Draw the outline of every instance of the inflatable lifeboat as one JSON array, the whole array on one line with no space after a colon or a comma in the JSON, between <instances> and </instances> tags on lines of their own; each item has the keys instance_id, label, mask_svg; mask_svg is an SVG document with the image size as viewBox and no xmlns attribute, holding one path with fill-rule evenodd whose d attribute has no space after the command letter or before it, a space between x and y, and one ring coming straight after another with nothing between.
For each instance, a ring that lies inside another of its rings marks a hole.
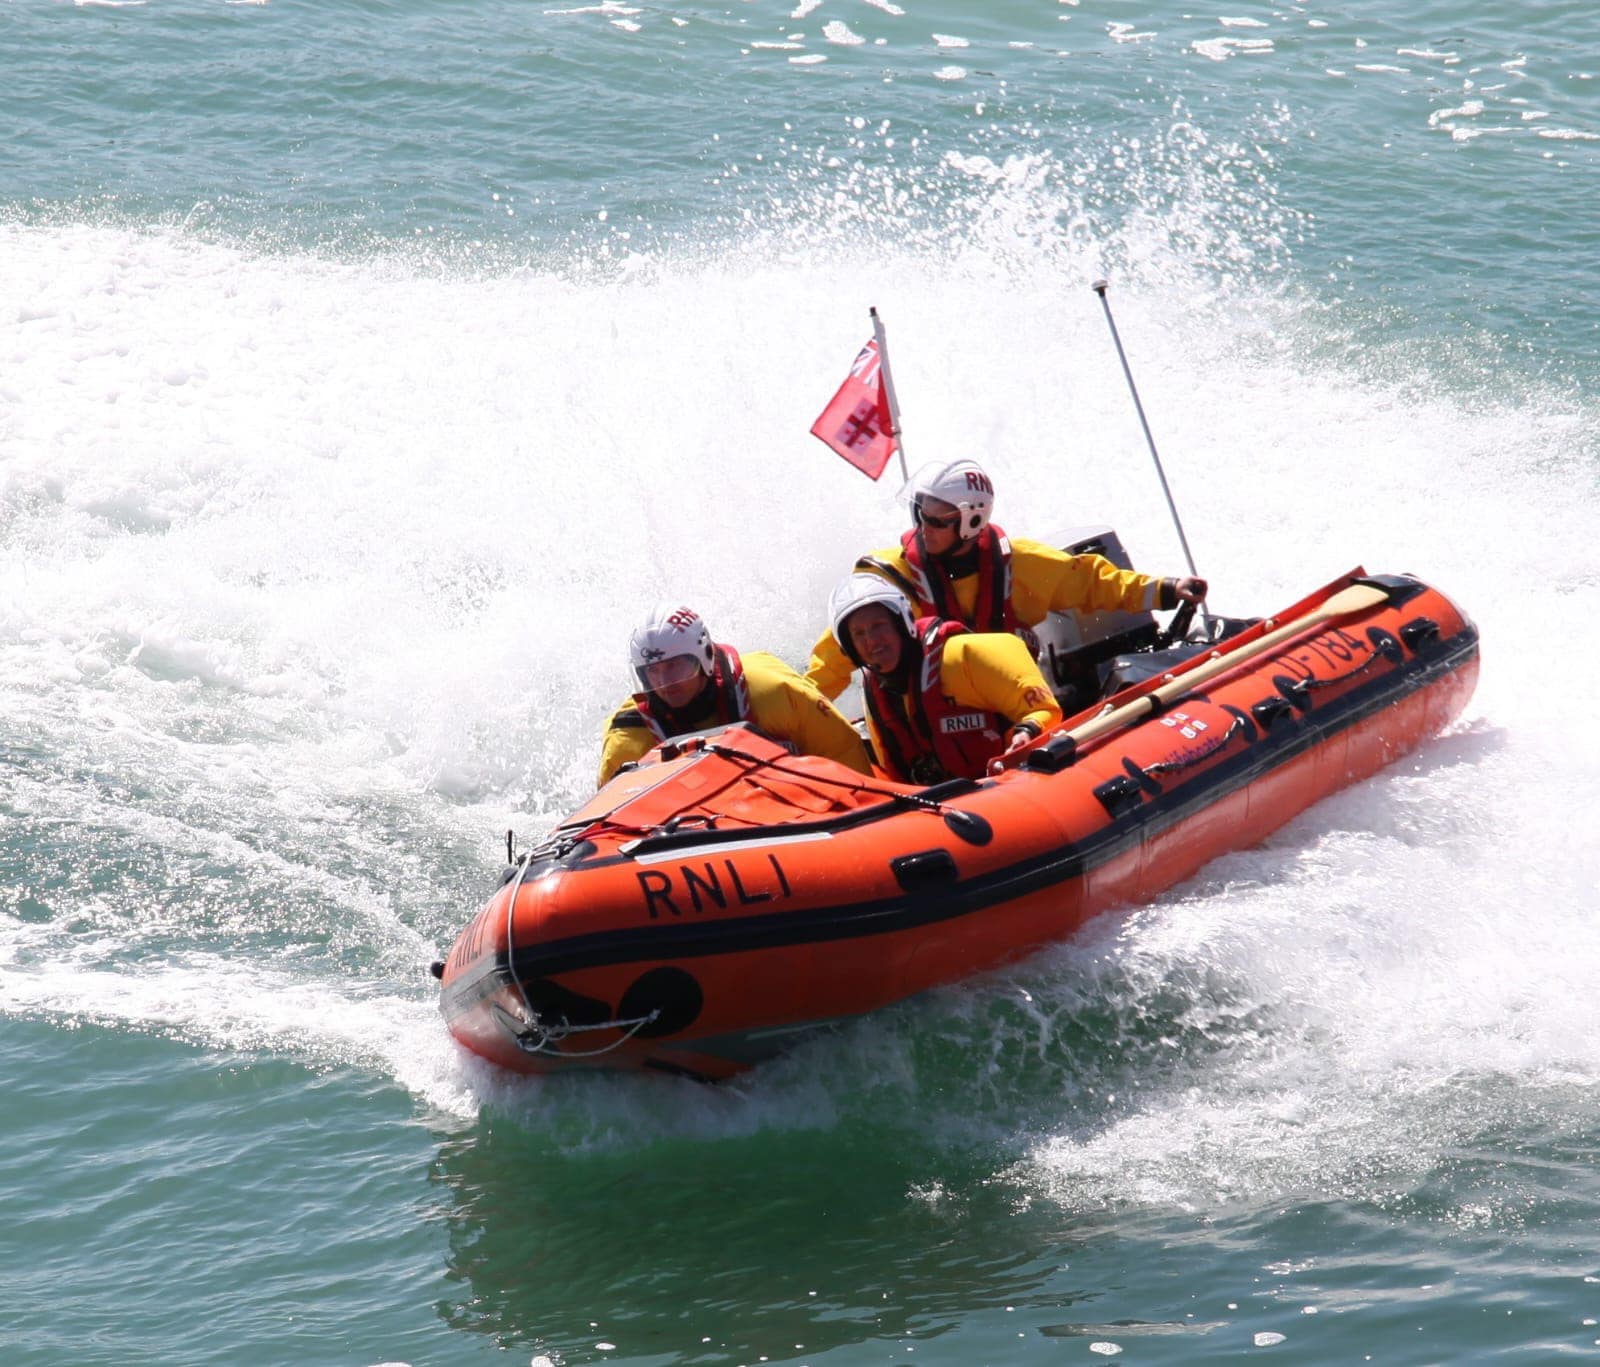
<instances>
[{"instance_id":1,"label":"inflatable lifeboat","mask_svg":"<svg viewBox=\"0 0 1600 1367\"><path fill-rule=\"evenodd\" d=\"M502 884L434 971L442 980L441 1010L454 1037L485 1060L527 1074L574 1068L651 1068L714 1081L778 1053L805 1033L1000 965L1072 934L1102 910L1152 898L1223 852L1250 846L1320 799L1372 774L1448 725L1470 698L1479 665L1477 629L1444 595L1409 576L1372 576L1356 569L1270 619L1217 621L1208 636L1160 649L1153 623L1112 622L1095 640L1058 628L1040 659L1065 697L1096 675L1116 689L978 778L922 788L862 777L828 760L798 755L742 725L667 742L621 773L536 846L515 854Z\"/></svg>"}]
</instances>

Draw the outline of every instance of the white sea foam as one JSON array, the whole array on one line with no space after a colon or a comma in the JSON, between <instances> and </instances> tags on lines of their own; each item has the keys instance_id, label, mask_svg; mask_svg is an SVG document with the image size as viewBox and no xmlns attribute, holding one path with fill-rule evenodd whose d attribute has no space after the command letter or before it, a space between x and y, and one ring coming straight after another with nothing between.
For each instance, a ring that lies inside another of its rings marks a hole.
<instances>
[{"instance_id":1,"label":"white sea foam","mask_svg":"<svg viewBox=\"0 0 1600 1367\"><path fill-rule=\"evenodd\" d=\"M844 46L860 46L865 40L862 36L856 33L843 21L834 20L826 22L823 28L824 38L829 42Z\"/></svg>"},{"instance_id":2,"label":"white sea foam","mask_svg":"<svg viewBox=\"0 0 1600 1367\"><path fill-rule=\"evenodd\" d=\"M169 960L157 974L125 966L56 965L51 972L7 972L8 1010L171 1036L203 1047L253 1055L272 1055L318 1065L351 1065L388 1075L441 1110L461 1116L476 1114L485 1068L462 1059L448 1038L440 1035L436 1010L427 1001L379 994L346 984L298 980L275 969L237 959L190 955L182 961Z\"/></svg>"},{"instance_id":3,"label":"white sea foam","mask_svg":"<svg viewBox=\"0 0 1600 1367\"><path fill-rule=\"evenodd\" d=\"M1214 61L1224 61L1237 54L1273 52L1275 45L1272 39L1244 39L1228 37L1192 41L1192 50Z\"/></svg>"},{"instance_id":4,"label":"white sea foam","mask_svg":"<svg viewBox=\"0 0 1600 1367\"><path fill-rule=\"evenodd\" d=\"M621 3L621 0L601 0L600 4L565 8L545 9L543 13L554 16L589 15L587 14L633 16L641 13L640 8Z\"/></svg>"},{"instance_id":5,"label":"white sea foam","mask_svg":"<svg viewBox=\"0 0 1600 1367\"><path fill-rule=\"evenodd\" d=\"M1428 122L1430 126L1436 126L1454 119L1476 117L1484 113L1485 105L1482 100L1471 100L1459 106L1448 109L1435 111L1429 115Z\"/></svg>"}]
</instances>

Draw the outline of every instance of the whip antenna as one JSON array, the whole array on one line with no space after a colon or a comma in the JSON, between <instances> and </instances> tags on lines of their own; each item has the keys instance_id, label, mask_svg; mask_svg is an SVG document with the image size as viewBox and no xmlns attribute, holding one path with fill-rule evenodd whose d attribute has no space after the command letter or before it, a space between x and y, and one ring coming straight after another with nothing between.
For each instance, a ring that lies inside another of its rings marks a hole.
<instances>
[{"instance_id":1,"label":"whip antenna","mask_svg":"<svg viewBox=\"0 0 1600 1367\"><path fill-rule=\"evenodd\" d=\"M1100 299L1113 340L1144 435L1155 465L1163 492L1179 537L1184 556L1191 576L1199 578L1198 571L1155 444L1107 298L1108 281L1103 279L1093 283L1092 288ZM1210 636L1210 615L1202 603L1200 612Z\"/></svg>"}]
</instances>

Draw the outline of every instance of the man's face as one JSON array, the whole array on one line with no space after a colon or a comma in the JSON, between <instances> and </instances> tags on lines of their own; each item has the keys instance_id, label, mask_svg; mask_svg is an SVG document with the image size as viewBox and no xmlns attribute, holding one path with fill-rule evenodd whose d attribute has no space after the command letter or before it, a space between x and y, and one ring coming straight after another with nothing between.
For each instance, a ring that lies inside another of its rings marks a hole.
<instances>
[{"instance_id":1,"label":"man's face","mask_svg":"<svg viewBox=\"0 0 1600 1367\"><path fill-rule=\"evenodd\" d=\"M924 543L929 554L936 556L944 555L956 547L959 541L958 529L961 515L959 509L943 501L924 495L918 502L918 521L923 533Z\"/></svg>"},{"instance_id":2,"label":"man's face","mask_svg":"<svg viewBox=\"0 0 1600 1367\"><path fill-rule=\"evenodd\" d=\"M856 610L847 620L846 629L854 651L867 668L878 674L891 674L899 665L905 640L890 610L880 604L873 603Z\"/></svg>"},{"instance_id":3,"label":"man's face","mask_svg":"<svg viewBox=\"0 0 1600 1367\"><path fill-rule=\"evenodd\" d=\"M675 656L664 660L652 662L644 667L645 682L649 691L660 697L672 709L682 708L694 699L705 682L705 676L697 660L691 656Z\"/></svg>"}]
</instances>

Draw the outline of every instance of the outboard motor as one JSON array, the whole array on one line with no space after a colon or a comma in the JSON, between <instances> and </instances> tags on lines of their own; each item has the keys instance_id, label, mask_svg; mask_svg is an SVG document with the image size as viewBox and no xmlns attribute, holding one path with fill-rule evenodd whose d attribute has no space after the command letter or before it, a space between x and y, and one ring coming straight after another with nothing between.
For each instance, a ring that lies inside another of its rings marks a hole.
<instances>
[{"instance_id":1,"label":"outboard motor","mask_svg":"<svg viewBox=\"0 0 1600 1367\"><path fill-rule=\"evenodd\" d=\"M1106 668L1115 657L1152 650L1158 642L1158 623L1152 612L1088 612L1070 611L1050 614L1033 629L1039 645L1039 666L1068 715L1096 701L1103 693ZM1075 528L1043 539L1071 554L1099 554L1123 570L1134 568L1116 532L1109 525Z\"/></svg>"}]
</instances>

